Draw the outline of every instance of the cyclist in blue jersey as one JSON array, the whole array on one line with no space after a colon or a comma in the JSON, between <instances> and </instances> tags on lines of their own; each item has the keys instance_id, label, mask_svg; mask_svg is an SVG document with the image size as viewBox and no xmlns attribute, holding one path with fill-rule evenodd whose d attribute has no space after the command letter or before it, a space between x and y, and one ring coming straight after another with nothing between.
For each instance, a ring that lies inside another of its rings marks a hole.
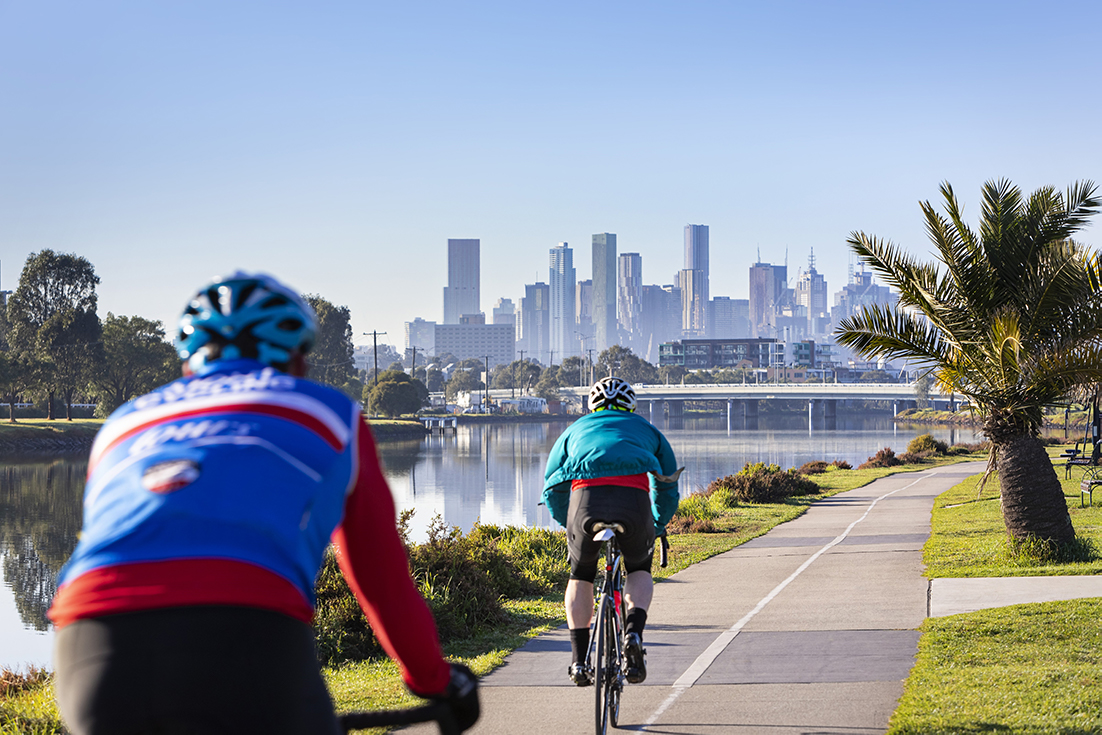
<instances>
[{"instance_id":1,"label":"cyclist in blue jersey","mask_svg":"<svg viewBox=\"0 0 1102 735\"><path fill-rule=\"evenodd\" d=\"M624 533L618 535L627 573L625 588L627 611L624 640L628 682L639 683L647 677L642 637L653 592L652 565L655 539L676 512L679 497L677 483L679 472L673 450L663 434L648 421L635 413L636 397L630 383L616 376L599 380L591 390L588 402L590 413L571 424L553 446L547 463L543 499L555 520L567 529L571 573L564 599L573 655L568 675L578 687L592 684L592 674L585 666L594 603L593 594L600 545L592 540L594 521L617 522L624 526Z\"/></svg>"},{"instance_id":2,"label":"cyclist in blue jersey","mask_svg":"<svg viewBox=\"0 0 1102 735\"><path fill-rule=\"evenodd\" d=\"M336 733L341 731L317 662L312 625L315 578L331 541L343 573L383 648L396 660L411 691L449 704L462 730L478 719L477 680L465 666L448 664L442 656L432 615L413 583L374 441L358 405L336 390L304 379L318 325L312 308L292 290L270 277L238 272L201 288L185 309L175 338L185 377L122 405L105 423L93 444L85 493L83 527L77 547L62 572L50 615L58 629L55 646L56 692L62 714L73 735L149 733Z\"/></svg>"}]
</instances>

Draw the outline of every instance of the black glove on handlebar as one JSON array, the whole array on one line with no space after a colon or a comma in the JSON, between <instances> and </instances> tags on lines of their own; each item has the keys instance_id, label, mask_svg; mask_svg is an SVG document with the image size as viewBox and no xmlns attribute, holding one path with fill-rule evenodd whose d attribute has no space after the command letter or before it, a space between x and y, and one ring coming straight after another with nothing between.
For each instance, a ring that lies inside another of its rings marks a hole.
<instances>
[{"instance_id":1,"label":"black glove on handlebar","mask_svg":"<svg viewBox=\"0 0 1102 735\"><path fill-rule=\"evenodd\" d=\"M451 709L460 731L465 731L474 725L480 716L480 706L478 694L478 679L466 665L452 663L451 668L451 676L448 686L441 698Z\"/></svg>"}]
</instances>

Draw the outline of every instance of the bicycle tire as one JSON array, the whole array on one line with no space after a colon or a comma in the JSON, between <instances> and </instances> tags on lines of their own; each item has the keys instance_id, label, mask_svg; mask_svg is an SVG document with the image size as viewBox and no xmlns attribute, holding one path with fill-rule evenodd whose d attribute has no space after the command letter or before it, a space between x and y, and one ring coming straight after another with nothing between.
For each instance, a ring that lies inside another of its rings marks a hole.
<instances>
[{"instance_id":1,"label":"bicycle tire","mask_svg":"<svg viewBox=\"0 0 1102 735\"><path fill-rule=\"evenodd\" d=\"M596 735L606 735L609 724L612 686L611 647L612 641L609 633L611 628L612 608L611 600L607 594L602 594L597 613L594 629L595 636L594 667L595 721Z\"/></svg>"}]
</instances>

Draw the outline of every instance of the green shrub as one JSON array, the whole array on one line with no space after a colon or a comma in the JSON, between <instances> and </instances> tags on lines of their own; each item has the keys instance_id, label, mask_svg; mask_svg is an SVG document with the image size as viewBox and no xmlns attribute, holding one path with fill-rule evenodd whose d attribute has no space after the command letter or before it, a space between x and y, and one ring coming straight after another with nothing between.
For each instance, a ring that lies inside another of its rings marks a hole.
<instances>
[{"instance_id":1,"label":"green shrub","mask_svg":"<svg viewBox=\"0 0 1102 735\"><path fill-rule=\"evenodd\" d=\"M933 454L946 454L948 450L948 445L944 442L940 441L933 437L929 432L915 437L909 442L906 450L908 454L916 455L924 453Z\"/></svg>"},{"instance_id":2,"label":"green shrub","mask_svg":"<svg viewBox=\"0 0 1102 735\"><path fill-rule=\"evenodd\" d=\"M565 532L546 529L476 524L468 536L474 544L494 544L509 562L511 567L507 572L510 579L503 579L499 576L503 569L498 569L494 579L501 595L507 598L516 598L528 595L543 594L563 588L569 578L569 566L567 556L567 540Z\"/></svg>"},{"instance_id":3,"label":"green shrub","mask_svg":"<svg viewBox=\"0 0 1102 735\"><path fill-rule=\"evenodd\" d=\"M983 451L987 451L991 445L985 441L977 443L956 443L949 448L947 453L951 455L960 455Z\"/></svg>"},{"instance_id":4,"label":"green shrub","mask_svg":"<svg viewBox=\"0 0 1102 735\"><path fill-rule=\"evenodd\" d=\"M922 464L935 454L931 452L921 452L915 453L909 452L905 452L897 456L897 458L901 464Z\"/></svg>"},{"instance_id":5,"label":"green shrub","mask_svg":"<svg viewBox=\"0 0 1102 735\"><path fill-rule=\"evenodd\" d=\"M704 492L709 495L716 495L725 499L728 508L741 503L773 503L782 502L788 497L818 493L820 489L815 482L795 471L782 472L776 464L755 463L747 465L735 475L730 475L714 480Z\"/></svg>"},{"instance_id":6,"label":"green shrub","mask_svg":"<svg viewBox=\"0 0 1102 735\"><path fill-rule=\"evenodd\" d=\"M797 471L801 474L806 475L821 474L826 472L829 465L824 461L821 460L808 462L801 465Z\"/></svg>"},{"instance_id":7,"label":"green shrub","mask_svg":"<svg viewBox=\"0 0 1102 735\"><path fill-rule=\"evenodd\" d=\"M878 451L874 456L869 458L866 462L859 465L858 469L886 468L900 465L901 463L891 448L885 447Z\"/></svg>"},{"instance_id":8,"label":"green shrub","mask_svg":"<svg viewBox=\"0 0 1102 735\"><path fill-rule=\"evenodd\" d=\"M668 534L699 533L714 533L720 530L710 519L698 519L675 514L667 525L666 528Z\"/></svg>"},{"instance_id":9,"label":"green shrub","mask_svg":"<svg viewBox=\"0 0 1102 735\"><path fill-rule=\"evenodd\" d=\"M368 624L367 619L341 573L332 548L327 553L315 585L317 600L314 621L318 658L323 664L330 665L349 660L361 660L382 654L382 649Z\"/></svg>"},{"instance_id":10,"label":"green shrub","mask_svg":"<svg viewBox=\"0 0 1102 735\"><path fill-rule=\"evenodd\" d=\"M839 470L849 470L853 468L847 461L843 460L835 460L829 464L831 464L831 466Z\"/></svg>"}]
</instances>

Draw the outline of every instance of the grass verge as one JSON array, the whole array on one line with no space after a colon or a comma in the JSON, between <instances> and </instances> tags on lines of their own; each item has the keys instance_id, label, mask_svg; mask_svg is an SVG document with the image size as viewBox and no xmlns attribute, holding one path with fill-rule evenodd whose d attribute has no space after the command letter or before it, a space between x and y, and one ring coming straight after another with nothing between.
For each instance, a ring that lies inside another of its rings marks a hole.
<instances>
[{"instance_id":1,"label":"grass verge","mask_svg":"<svg viewBox=\"0 0 1102 735\"><path fill-rule=\"evenodd\" d=\"M1012 606L925 620L917 659L889 728L891 735L1008 732L1036 735L1055 733L1067 735L1102 732L1102 619L1102 597ZM997 477L992 477L981 491L978 477L969 478L936 498L932 519L932 534L923 551L929 577L1044 576L1102 573L1102 507L1079 507L1079 472L1064 480L1064 465L1055 458L1063 447L1050 448L1079 539L1072 560L1060 561L1011 553L1001 515Z\"/></svg>"}]
</instances>

